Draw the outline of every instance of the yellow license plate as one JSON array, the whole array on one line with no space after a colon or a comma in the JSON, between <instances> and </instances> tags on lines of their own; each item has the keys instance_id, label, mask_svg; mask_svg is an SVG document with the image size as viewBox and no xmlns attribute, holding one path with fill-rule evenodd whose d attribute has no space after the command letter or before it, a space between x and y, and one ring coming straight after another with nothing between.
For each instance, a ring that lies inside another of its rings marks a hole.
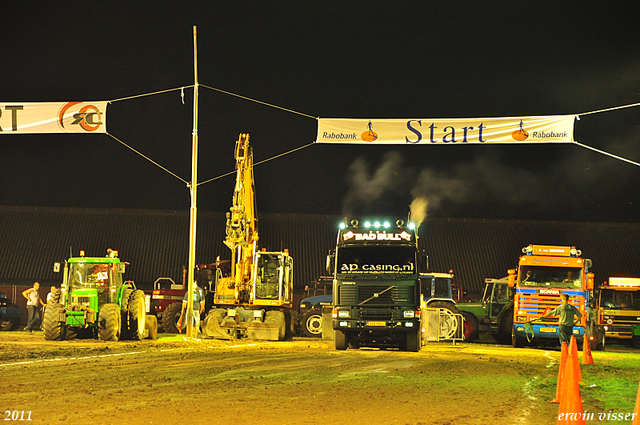
<instances>
[{"instance_id":1,"label":"yellow license plate","mask_svg":"<svg viewBox=\"0 0 640 425\"><path fill-rule=\"evenodd\" d=\"M540 332L545 333L556 333L556 329L554 328L540 328Z\"/></svg>"},{"instance_id":2,"label":"yellow license plate","mask_svg":"<svg viewBox=\"0 0 640 425\"><path fill-rule=\"evenodd\" d=\"M367 324L367 326L386 326L386 322L384 321L368 321Z\"/></svg>"}]
</instances>

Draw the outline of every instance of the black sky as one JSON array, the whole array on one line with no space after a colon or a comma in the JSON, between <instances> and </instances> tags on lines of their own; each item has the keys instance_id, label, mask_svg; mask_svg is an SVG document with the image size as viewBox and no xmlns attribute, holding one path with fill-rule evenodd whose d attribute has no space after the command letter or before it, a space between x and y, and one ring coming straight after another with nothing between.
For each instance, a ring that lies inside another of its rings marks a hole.
<instances>
[{"instance_id":1,"label":"black sky","mask_svg":"<svg viewBox=\"0 0 640 425\"><path fill-rule=\"evenodd\" d=\"M229 2L218 1L144 2L11 2L0 15L3 36L0 66L0 102L30 101L111 100L193 84L193 24L198 27L198 63L200 83L318 117L351 118L448 118L571 114L640 102L640 58L637 1L529 1L365 1ZM637 222L640 215L640 168L574 145L444 146L337 146L315 145L255 168L258 212L333 214L353 213L404 215L414 195L430 199L429 215L438 217ZM190 201L186 185L105 135L0 135L0 205L188 210ZM256 162L313 142L316 134L316 120L200 88L200 181L234 170L233 147L239 133L249 132ZM107 111L109 132L188 181L191 173L192 90L187 89L183 105L179 91L111 103ZM576 141L640 162L640 107L582 117L575 125ZM224 211L231 205L232 176L200 186L197 204L201 210Z\"/></svg>"}]
</instances>

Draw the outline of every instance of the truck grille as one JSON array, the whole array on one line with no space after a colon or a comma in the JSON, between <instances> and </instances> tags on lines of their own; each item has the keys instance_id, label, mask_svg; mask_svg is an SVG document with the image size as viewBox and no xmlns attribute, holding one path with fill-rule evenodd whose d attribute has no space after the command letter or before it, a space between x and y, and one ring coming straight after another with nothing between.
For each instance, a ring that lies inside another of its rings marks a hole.
<instances>
[{"instance_id":1,"label":"truck grille","mask_svg":"<svg viewBox=\"0 0 640 425\"><path fill-rule=\"evenodd\" d=\"M359 309L359 319L362 320L385 320L385 321L393 319L393 310L385 309L387 310L365 309Z\"/></svg>"},{"instance_id":2,"label":"truck grille","mask_svg":"<svg viewBox=\"0 0 640 425\"><path fill-rule=\"evenodd\" d=\"M388 289L391 285L368 285L339 286L339 305L357 305L361 303L365 305L413 305L415 301L415 286L401 286L393 285L393 289Z\"/></svg>"}]
</instances>

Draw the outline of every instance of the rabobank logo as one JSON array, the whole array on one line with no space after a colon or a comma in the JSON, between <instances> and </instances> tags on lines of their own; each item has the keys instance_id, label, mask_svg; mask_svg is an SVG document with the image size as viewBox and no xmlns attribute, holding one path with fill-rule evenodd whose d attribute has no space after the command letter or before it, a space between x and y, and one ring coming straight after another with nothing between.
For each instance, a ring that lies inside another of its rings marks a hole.
<instances>
[{"instance_id":1,"label":"rabobank logo","mask_svg":"<svg viewBox=\"0 0 640 425\"><path fill-rule=\"evenodd\" d=\"M518 141L522 141L526 140L529 136L529 133L524 129L524 125L523 120L521 120L519 125L519 129L513 132L512 135L513 139L514 139Z\"/></svg>"},{"instance_id":2,"label":"rabobank logo","mask_svg":"<svg viewBox=\"0 0 640 425\"><path fill-rule=\"evenodd\" d=\"M550 140L565 139L569 137L568 131L537 131L532 130L530 134L525 128L523 120L521 120L519 125L519 129L512 133L512 138L518 141L525 141L531 136L532 140Z\"/></svg>"},{"instance_id":3,"label":"rabobank logo","mask_svg":"<svg viewBox=\"0 0 640 425\"><path fill-rule=\"evenodd\" d=\"M324 131L322 135L323 140L356 140L357 138L357 134L355 133L346 133L342 132L338 133L334 132L328 132Z\"/></svg>"},{"instance_id":4,"label":"rabobank logo","mask_svg":"<svg viewBox=\"0 0 640 425\"><path fill-rule=\"evenodd\" d=\"M378 139L378 134L374 131L373 130L373 126L371 121L370 120L367 126L367 131L363 132L361 135L361 139L368 142L372 142Z\"/></svg>"}]
</instances>

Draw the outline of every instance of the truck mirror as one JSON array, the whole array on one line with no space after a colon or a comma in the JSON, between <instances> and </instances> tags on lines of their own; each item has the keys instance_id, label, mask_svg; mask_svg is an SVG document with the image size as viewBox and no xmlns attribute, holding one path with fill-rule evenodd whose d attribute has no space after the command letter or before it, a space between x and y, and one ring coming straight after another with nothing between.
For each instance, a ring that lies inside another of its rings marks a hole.
<instances>
[{"instance_id":1,"label":"truck mirror","mask_svg":"<svg viewBox=\"0 0 640 425\"><path fill-rule=\"evenodd\" d=\"M53 271L54 273L58 273L60 272L60 268L61 264L59 262L55 262L53 267Z\"/></svg>"},{"instance_id":2,"label":"truck mirror","mask_svg":"<svg viewBox=\"0 0 640 425\"><path fill-rule=\"evenodd\" d=\"M327 254L326 263L326 271L331 275L333 275L334 262L335 258L335 252L334 250L330 250L328 256Z\"/></svg>"},{"instance_id":3,"label":"truck mirror","mask_svg":"<svg viewBox=\"0 0 640 425\"><path fill-rule=\"evenodd\" d=\"M510 287L515 287L516 273L514 269L509 269L508 272L508 286Z\"/></svg>"},{"instance_id":4,"label":"truck mirror","mask_svg":"<svg viewBox=\"0 0 640 425\"><path fill-rule=\"evenodd\" d=\"M429 259L428 255L423 252L425 251L420 252L420 256L419 261L420 259L419 268L419 272L428 272L429 270Z\"/></svg>"},{"instance_id":5,"label":"truck mirror","mask_svg":"<svg viewBox=\"0 0 640 425\"><path fill-rule=\"evenodd\" d=\"M594 289L594 273L587 273L587 276L586 289L591 291L592 290Z\"/></svg>"}]
</instances>

